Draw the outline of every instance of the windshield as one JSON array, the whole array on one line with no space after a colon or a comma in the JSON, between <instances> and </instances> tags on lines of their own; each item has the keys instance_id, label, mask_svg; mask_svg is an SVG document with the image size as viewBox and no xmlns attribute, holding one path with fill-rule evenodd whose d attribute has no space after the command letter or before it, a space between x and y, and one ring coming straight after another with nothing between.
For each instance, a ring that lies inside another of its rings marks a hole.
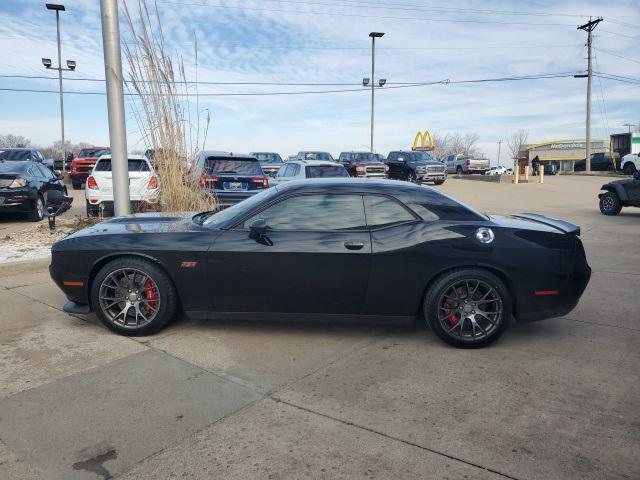
<instances>
[{"instance_id":1,"label":"windshield","mask_svg":"<svg viewBox=\"0 0 640 480\"><path fill-rule=\"evenodd\" d=\"M217 227L230 221L237 217L239 218L259 204L277 193L276 188L270 188L252 196L228 208L209 215L202 223L204 225Z\"/></svg>"},{"instance_id":2,"label":"windshield","mask_svg":"<svg viewBox=\"0 0 640 480\"><path fill-rule=\"evenodd\" d=\"M368 161L376 161L378 160L377 155L372 153L366 152L362 153L353 153L351 156L352 161L355 161L356 163Z\"/></svg>"},{"instance_id":3,"label":"windshield","mask_svg":"<svg viewBox=\"0 0 640 480\"><path fill-rule=\"evenodd\" d=\"M314 160L333 161L333 158L329 153L325 152L303 152L303 159L306 160Z\"/></svg>"},{"instance_id":4,"label":"windshield","mask_svg":"<svg viewBox=\"0 0 640 480\"><path fill-rule=\"evenodd\" d=\"M433 157L427 152L415 152L416 159L419 161L435 161Z\"/></svg>"},{"instance_id":5,"label":"windshield","mask_svg":"<svg viewBox=\"0 0 640 480\"><path fill-rule=\"evenodd\" d=\"M255 156L261 164L262 163L283 163L283 162L279 154L275 153L256 153Z\"/></svg>"},{"instance_id":6,"label":"windshield","mask_svg":"<svg viewBox=\"0 0 640 480\"><path fill-rule=\"evenodd\" d=\"M0 152L0 159L5 160L17 161L28 160L30 157L30 150L7 150Z\"/></svg>"},{"instance_id":7,"label":"windshield","mask_svg":"<svg viewBox=\"0 0 640 480\"><path fill-rule=\"evenodd\" d=\"M262 176L263 174L260 164L256 160L252 159L224 158L218 158L212 157L206 159L204 167L206 174L210 175L221 174L234 174L247 175Z\"/></svg>"},{"instance_id":8,"label":"windshield","mask_svg":"<svg viewBox=\"0 0 640 480\"><path fill-rule=\"evenodd\" d=\"M103 155L109 155L110 153L110 149L83 149L78 153L78 158L97 158Z\"/></svg>"},{"instance_id":9,"label":"windshield","mask_svg":"<svg viewBox=\"0 0 640 480\"><path fill-rule=\"evenodd\" d=\"M149 165L146 160L138 159L128 159L128 171L131 172L150 171ZM99 172L112 172L112 164L111 159L102 159L95 165L94 171Z\"/></svg>"},{"instance_id":10,"label":"windshield","mask_svg":"<svg viewBox=\"0 0 640 480\"><path fill-rule=\"evenodd\" d=\"M340 166L306 166L306 178L320 178L343 177L349 177L349 173L347 171L343 166L339 165Z\"/></svg>"}]
</instances>

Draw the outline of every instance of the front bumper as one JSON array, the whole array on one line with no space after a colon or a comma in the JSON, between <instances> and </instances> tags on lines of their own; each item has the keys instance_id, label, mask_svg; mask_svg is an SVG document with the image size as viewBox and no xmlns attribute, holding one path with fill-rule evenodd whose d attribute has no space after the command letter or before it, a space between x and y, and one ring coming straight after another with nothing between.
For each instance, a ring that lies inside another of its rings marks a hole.
<instances>
[{"instance_id":1,"label":"front bumper","mask_svg":"<svg viewBox=\"0 0 640 480\"><path fill-rule=\"evenodd\" d=\"M432 181L442 180L446 179L446 175L447 176L445 172L427 172L425 173L418 173L417 176L418 180L423 182Z\"/></svg>"}]
</instances>

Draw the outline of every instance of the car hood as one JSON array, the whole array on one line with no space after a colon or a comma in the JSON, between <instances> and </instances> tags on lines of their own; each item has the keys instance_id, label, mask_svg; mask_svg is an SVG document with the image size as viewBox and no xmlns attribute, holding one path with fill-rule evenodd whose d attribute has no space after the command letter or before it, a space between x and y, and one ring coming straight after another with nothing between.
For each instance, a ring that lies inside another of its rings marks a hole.
<instances>
[{"instance_id":1,"label":"car hood","mask_svg":"<svg viewBox=\"0 0 640 480\"><path fill-rule=\"evenodd\" d=\"M379 161L364 161L360 162L357 162L356 165L359 166L376 166L381 167L379 166L384 166L384 163Z\"/></svg>"},{"instance_id":2,"label":"car hood","mask_svg":"<svg viewBox=\"0 0 640 480\"><path fill-rule=\"evenodd\" d=\"M433 160L435 161L418 161L414 162L414 164L419 165L436 165L441 166L445 165L441 162L437 161Z\"/></svg>"},{"instance_id":3,"label":"car hood","mask_svg":"<svg viewBox=\"0 0 640 480\"><path fill-rule=\"evenodd\" d=\"M176 214L158 213L145 213L119 217L115 217L78 231L64 238L62 241L69 239L76 239L81 237L120 234L170 233L176 233L200 230L203 228L192 221L193 213L180 213Z\"/></svg>"}]
</instances>

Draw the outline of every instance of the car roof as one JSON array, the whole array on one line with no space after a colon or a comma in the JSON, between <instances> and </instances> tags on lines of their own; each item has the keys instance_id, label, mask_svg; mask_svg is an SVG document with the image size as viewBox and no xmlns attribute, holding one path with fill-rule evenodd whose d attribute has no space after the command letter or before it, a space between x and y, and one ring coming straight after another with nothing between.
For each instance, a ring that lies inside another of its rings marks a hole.
<instances>
[{"instance_id":1,"label":"car roof","mask_svg":"<svg viewBox=\"0 0 640 480\"><path fill-rule=\"evenodd\" d=\"M127 158L129 160L143 160L148 161L147 157L143 155L128 155ZM97 159L100 160L107 159L111 159L111 155L102 155Z\"/></svg>"},{"instance_id":2,"label":"car roof","mask_svg":"<svg viewBox=\"0 0 640 480\"><path fill-rule=\"evenodd\" d=\"M301 164L307 166L341 166L341 164L337 162L334 162L326 160L292 160L285 163L290 163Z\"/></svg>"},{"instance_id":3,"label":"car roof","mask_svg":"<svg viewBox=\"0 0 640 480\"><path fill-rule=\"evenodd\" d=\"M222 151L202 151L197 154L199 155L201 154L207 157L218 157L229 158L234 157L232 158L247 159L256 159L252 154L247 154L237 153Z\"/></svg>"},{"instance_id":4,"label":"car roof","mask_svg":"<svg viewBox=\"0 0 640 480\"><path fill-rule=\"evenodd\" d=\"M80 151L84 150L99 149L106 149L111 150L111 148L107 146L86 146L88 147L84 147L80 148Z\"/></svg>"},{"instance_id":5,"label":"car roof","mask_svg":"<svg viewBox=\"0 0 640 480\"><path fill-rule=\"evenodd\" d=\"M26 151L37 150L36 148L28 147L0 147L0 151Z\"/></svg>"},{"instance_id":6,"label":"car roof","mask_svg":"<svg viewBox=\"0 0 640 480\"><path fill-rule=\"evenodd\" d=\"M439 193L438 191L428 186L397 180L367 178L345 177L332 177L330 178L320 178L300 180L296 180L275 186L278 191L295 191L304 190L315 191L340 192L344 193L349 192L402 192L407 193L429 190ZM329 162L324 162L332 165L336 164Z\"/></svg>"},{"instance_id":7,"label":"car roof","mask_svg":"<svg viewBox=\"0 0 640 480\"><path fill-rule=\"evenodd\" d=\"M28 160L8 161L0 160L0 173L5 174L17 173L21 173L27 168L32 165L37 165L42 163Z\"/></svg>"}]
</instances>

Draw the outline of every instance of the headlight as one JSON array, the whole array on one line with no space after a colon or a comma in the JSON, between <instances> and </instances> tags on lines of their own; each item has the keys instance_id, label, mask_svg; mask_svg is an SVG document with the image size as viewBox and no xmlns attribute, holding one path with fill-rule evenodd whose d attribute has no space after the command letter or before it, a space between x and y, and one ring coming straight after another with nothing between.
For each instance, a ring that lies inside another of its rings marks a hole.
<instances>
[{"instance_id":1,"label":"headlight","mask_svg":"<svg viewBox=\"0 0 640 480\"><path fill-rule=\"evenodd\" d=\"M27 181L23 178L19 177L16 177L13 181L8 187L9 188L19 188L23 187L27 185Z\"/></svg>"}]
</instances>

